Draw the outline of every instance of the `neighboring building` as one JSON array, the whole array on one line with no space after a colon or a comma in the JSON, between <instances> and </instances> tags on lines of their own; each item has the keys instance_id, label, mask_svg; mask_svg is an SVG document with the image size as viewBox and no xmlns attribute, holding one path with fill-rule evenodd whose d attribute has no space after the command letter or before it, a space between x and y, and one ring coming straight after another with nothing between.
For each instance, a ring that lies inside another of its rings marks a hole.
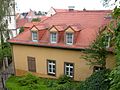
<instances>
[{"instance_id":1,"label":"neighboring building","mask_svg":"<svg viewBox=\"0 0 120 90\"><path fill-rule=\"evenodd\" d=\"M53 16L56 12L54 8L52 6L49 11L48 11L46 16L51 17L49 16Z\"/></svg>"},{"instance_id":2,"label":"neighboring building","mask_svg":"<svg viewBox=\"0 0 120 90\"><path fill-rule=\"evenodd\" d=\"M37 15L35 15L35 11L32 11L31 8L26 17L29 21L30 23L32 20L32 19L41 17Z\"/></svg>"},{"instance_id":3,"label":"neighboring building","mask_svg":"<svg viewBox=\"0 0 120 90\"><path fill-rule=\"evenodd\" d=\"M87 65L87 61L81 58L81 56L85 54L82 52L80 52L86 48L89 48L89 46L96 38L99 32L99 28L102 26L103 27L111 20L108 18L104 18L112 11L106 11L103 10L99 11L90 11L72 12L68 12L58 13L49 18L48 18L37 25L33 25L30 29L25 31L16 37L8 41L12 44L13 53L16 75L23 75L27 72L34 72L32 73L41 77L50 78L57 78L64 74L68 76L69 76L75 80L79 81L80 80L84 80L92 74L93 70L93 68L97 70L98 70L102 67L94 66L96 67L91 67ZM111 53L107 58L106 63L106 67L109 68L113 68L114 64L114 58ZM108 60L109 57L109 62Z\"/></svg>"},{"instance_id":4,"label":"neighboring building","mask_svg":"<svg viewBox=\"0 0 120 90\"><path fill-rule=\"evenodd\" d=\"M65 12L74 11L74 12L78 12L80 10L74 10L74 8L62 9L56 9L52 7L51 7L49 11L48 11L46 16L50 17L51 16L52 16L57 13Z\"/></svg>"},{"instance_id":5,"label":"neighboring building","mask_svg":"<svg viewBox=\"0 0 120 90\"><path fill-rule=\"evenodd\" d=\"M15 6L10 8L12 9L11 10L10 15L8 15L7 19L8 17L8 29L10 32L10 38L15 37L17 34L16 25L16 21L15 10ZM13 5L15 3L13 0Z\"/></svg>"}]
</instances>

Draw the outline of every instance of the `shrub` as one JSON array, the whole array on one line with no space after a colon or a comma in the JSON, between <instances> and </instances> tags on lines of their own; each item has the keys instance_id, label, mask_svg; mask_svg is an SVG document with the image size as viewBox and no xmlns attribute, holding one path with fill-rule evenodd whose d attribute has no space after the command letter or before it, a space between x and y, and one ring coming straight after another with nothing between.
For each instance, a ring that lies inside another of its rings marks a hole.
<instances>
[{"instance_id":1,"label":"shrub","mask_svg":"<svg viewBox=\"0 0 120 90\"><path fill-rule=\"evenodd\" d=\"M57 87L57 84L55 80L51 80L47 79L44 81L44 84L48 87Z\"/></svg>"},{"instance_id":2,"label":"shrub","mask_svg":"<svg viewBox=\"0 0 120 90\"><path fill-rule=\"evenodd\" d=\"M18 84L21 86L26 86L31 89L35 88L33 89L35 89L39 87L38 82L39 84L39 78L35 76L34 76L31 74L26 74L28 75L24 76L18 80Z\"/></svg>"},{"instance_id":3,"label":"shrub","mask_svg":"<svg viewBox=\"0 0 120 90\"><path fill-rule=\"evenodd\" d=\"M76 90L74 84L73 84L69 82L64 83L66 84L59 84L56 88L55 90Z\"/></svg>"},{"instance_id":4,"label":"shrub","mask_svg":"<svg viewBox=\"0 0 120 90\"><path fill-rule=\"evenodd\" d=\"M94 73L88 78L84 81L80 83L79 87L77 87L78 89L76 90L108 90L110 85L110 81L108 80L108 76L110 72L109 70L101 70L99 71Z\"/></svg>"},{"instance_id":5,"label":"shrub","mask_svg":"<svg viewBox=\"0 0 120 90\"><path fill-rule=\"evenodd\" d=\"M71 81L72 79L69 77L65 75L61 76L60 76L58 80L58 84L64 84Z\"/></svg>"},{"instance_id":6,"label":"shrub","mask_svg":"<svg viewBox=\"0 0 120 90\"><path fill-rule=\"evenodd\" d=\"M40 18L34 18L33 17L32 22L39 22L40 20Z\"/></svg>"},{"instance_id":7,"label":"shrub","mask_svg":"<svg viewBox=\"0 0 120 90\"><path fill-rule=\"evenodd\" d=\"M24 27L21 27L19 31L19 34L23 32L24 31Z\"/></svg>"}]
</instances>

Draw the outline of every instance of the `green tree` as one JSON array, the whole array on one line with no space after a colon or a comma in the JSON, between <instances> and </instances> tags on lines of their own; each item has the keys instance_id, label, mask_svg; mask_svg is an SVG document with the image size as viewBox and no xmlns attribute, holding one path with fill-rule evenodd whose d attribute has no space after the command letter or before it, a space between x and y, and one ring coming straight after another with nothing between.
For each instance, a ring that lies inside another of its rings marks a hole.
<instances>
[{"instance_id":1,"label":"green tree","mask_svg":"<svg viewBox=\"0 0 120 90\"><path fill-rule=\"evenodd\" d=\"M108 79L107 79L109 75L110 71L111 70L109 70L105 69L107 70L103 70L96 72L95 72L89 77L84 81L82 83L81 81L76 90L108 90L110 85L109 86L110 82Z\"/></svg>"},{"instance_id":2,"label":"green tree","mask_svg":"<svg viewBox=\"0 0 120 90\"><path fill-rule=\"evenodd\" d=\"M19 33L19 34L23 32L24 31L24 27L21 27Z\"/></svg>"},{"instance_id":3,"label":"green tree","mask_svg":"<svg viewBox=\"0 0 120 90\"><path fill-rule=\"evenodd\" d=\"M34 18L33 17L32 22L40 22L40 18Z\"/></svg>"},{"instance_id":4,"label":"green tree","mask_svg":"<svg viewBox=\"0 0 120 90\"><path fill-rule=\"evenodd\" d=\"M110 26L107 27L110 28L112 30L113 34L113 42L115 50L114 51L116 59L116 67L111 71L109 79L111 80L110 87L110 89L108 90L119 90L120 88L120 9L119 5L115 5L115 7L112 13L113 19L113 21L112 21ZM107 1L112 1L110 0L103 0L104 2L108 2L106 4L110 3ZM119 2L119 0L115 0L115 4L117 2Z\"/></svg>"},{"instance_id":5,"label":"green tree","mask_svg":"<svg viewBox=\"0 0 120 90\"><path fill-rule=\"evenodd\" d=\"M8 20L10 20L10 17L9 17L11 13L12 12L14 12L11 10L14 10L14 5L15 7L14 0L0 0L0 60L4 60L5 57L9 57L10 54L11 56L10 51L10 44L9 46L6 42L10 37L10 31L8 29Z\"/></svg>"},{"instance_id":6,"label":"green tree","mask_svg":"<svg viewBox=\"0 0 120 90\"><path fill-rule=\"evenodd\" d=\"M104 68L105 68L106 64L106 58L108 54L107 48L109 48L110 44L109 46L110 42L110 36L112 35L108 34L108 31L107 33L104 29L99 35L95 41L90 45L90 48L86 49L84 50L86 51L82 51L86 54L81 58L83 58L88 61L89 64L92 65L98 65Z\"/></svg>"}]
</instances>

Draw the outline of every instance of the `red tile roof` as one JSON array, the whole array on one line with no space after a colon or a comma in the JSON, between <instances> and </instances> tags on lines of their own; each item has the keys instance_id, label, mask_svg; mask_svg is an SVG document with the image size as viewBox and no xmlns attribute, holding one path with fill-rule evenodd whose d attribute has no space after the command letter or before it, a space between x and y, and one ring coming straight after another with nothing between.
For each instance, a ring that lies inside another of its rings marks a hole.
<instances>
[{"instance_id":1,"label":"red tile roof","mask_svg":"<svg viewBox=\"0 0 120 90\"><path fill-rule=\"evenodd\" d=\"M78 12L68 12L58 13L54 15L51 17L50 17L47 19L41 22L47 24L50 26L53 25L64 24L68 25L79 24L83 27L90 27L94 26L99 27L104 24L104 23L108 20L104 18L107 14L111 12L112 11L82 11Z\"/></svg>"},{"instance_id":2,"label":"red tile roof","mask_svg":"<svg viewBox=\"0 0 120 90\"><path fill-rule=\"evenodd\" d=\"M26 23L25 23L23 27L28 28L30 28L34 25L38 25L40 23L38 22L28 22Z\"/></svg>"},{"instance_id":3,"label":"red tile roof","mask_svg":"<svg viewBox=\"0 0 120 90\"><path fill-rule=\"evenodd\" d=\"M47 19L48 18L50 17L45 16L41 16L40 19L40 21L43 21Z\"/></svg>"},{"instance_id":4,"label":"red tile roof","mask_svg":"<svg viewBox=\"0 0 120 90\"><path fill-rule=\"evenodd\" d=\"M80 12L70 12L58 13L47 19L41 22L37 25L34 26L38 29L39 35L39 41L37 42L32 42L31 39L31 31L29 30L27 30L22 33L16 37L10 40L8 41L12 43L24 44L31 45L53 47L65 48L78 49L88 48L91 43L95 40L97 35L98 35L99 29L100 27L105 25L106 24L111 20L109 19L103 18L109 13L112 11L82 11ZM65 31L68 29L66 28L71 28L74 32L74 44L72 45L66 45L65 42ZM55 27L58 31L58 43L55 44L51 44L49 38L50 40L50 31L48 30L52 27ZM49 29L47 29L48 27Z\"/></svg>"},{"instance_id":5,"label":"red tile roof","mask_svg":"<svg viewBox=\"0 0 120 90\"><path fill-rule=\"evenodd\" d=\"M16 27L19 28L24 26L24 24L28 22L28 19L22 18L23 19L18 19L16 23Z\"/></svg>"}]
</instances>

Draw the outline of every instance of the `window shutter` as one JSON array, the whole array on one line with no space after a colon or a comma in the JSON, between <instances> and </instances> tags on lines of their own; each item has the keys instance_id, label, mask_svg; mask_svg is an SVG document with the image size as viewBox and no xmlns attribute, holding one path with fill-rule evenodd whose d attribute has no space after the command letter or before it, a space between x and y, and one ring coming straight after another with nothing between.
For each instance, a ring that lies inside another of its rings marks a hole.
<instances>
[{"instance_id":1,"label":"window shutter","mask_svg":"<svg viewBox=\"0 0 120 90\"><path fill-rule=\"evenodd\" d=\"M32 72L36 72L36 62L34 57L28 57L28 70Z\"/></svg>"}]
</instances>

